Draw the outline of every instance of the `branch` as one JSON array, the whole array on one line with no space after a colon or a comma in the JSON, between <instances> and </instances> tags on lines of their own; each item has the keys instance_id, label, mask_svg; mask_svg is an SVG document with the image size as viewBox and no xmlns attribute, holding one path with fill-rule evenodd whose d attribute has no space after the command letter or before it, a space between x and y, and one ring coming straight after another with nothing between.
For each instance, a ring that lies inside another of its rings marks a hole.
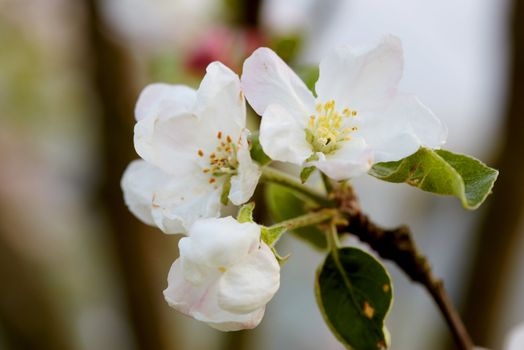
<instances>
[{"instance_id":1,"label":"branch","mask_svg":"<svg viewBox=\"0 0 524 350\"><path fill-rule=\"evenodd\" d=\"M457 344L461 350L473 350L474 345L459 315L444 288L443 282L434 276L427 258L420 253L411 235L410 229L406 226L393 229L384 229L375 224L365 215L361 211L355 194L350 186L343 186L333 194L336 199L340 209L345 215L348 223L338 227L339 232L348 232L358 237L361 241L366 243L383 258L392 261L409 276L412 281L422 284L430 294L443 314Z\"/></svg>"}]
</instances>

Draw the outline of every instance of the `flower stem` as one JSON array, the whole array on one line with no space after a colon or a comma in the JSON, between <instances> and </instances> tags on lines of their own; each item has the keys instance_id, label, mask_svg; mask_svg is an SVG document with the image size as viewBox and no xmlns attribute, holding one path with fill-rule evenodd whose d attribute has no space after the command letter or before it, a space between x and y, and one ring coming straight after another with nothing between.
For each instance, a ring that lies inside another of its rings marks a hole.
<instances>
[{"instance_id":1,"label":"flower stem","mask_svg":"<svg viewBox=\"0 0 524 350\"><path fill-rule=\"evenodd\" d=\"M330 225L329 230L327 235L327 239L329 247L335 259L336 260L337 260L338 254L338 250L340 247L340 242L338 237L338 233L336 225L333 221Z\"/></svg>"},{"instance_id":2,"label":"flower stem","mask_svg":"<svg viewBox=\"0 0 524 350\"><path fill-rule=\"evenodd\" d=\"M334 209L322 209L322 210L315 212L310 213L303 215L287 220L281 222L277 224L270 226L269 229L282 228L287 230L291 230L303 227L308 226L319 224L328 220L334 218L339 215L338 210Z\"/></svg>"},{"instance_id":3,"label":"flower stem","mask_svg":"<svg viewBox=\"0 0 524 350\"><path fill-rule=\"evenodd\" d=\"M268 167L264 167L262 171L261 181L278 184L293 190L311 199L322 206L333 207L334 203L331 201L324 195L312 189L305 186L291 176L285 173L274 168Z\"/></svg>"}]
</instances>

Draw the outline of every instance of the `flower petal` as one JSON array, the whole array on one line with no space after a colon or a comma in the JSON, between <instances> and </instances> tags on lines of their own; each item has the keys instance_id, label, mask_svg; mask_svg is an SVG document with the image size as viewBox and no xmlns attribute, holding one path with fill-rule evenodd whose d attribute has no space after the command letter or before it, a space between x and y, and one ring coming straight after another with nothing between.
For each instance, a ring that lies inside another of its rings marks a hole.
<instances>
[{"instance_id":1,"label":"flower petal","mask_svg":"<svg viewBox=\"0 0 524 350\"><path fill-rule=\"evenodd\" d=\"M359 176L366 173L371 168L373 154L362 137L353 137L351 140L344 142L341 148L331 155L326 156L322 153L317 153L319 161L310 162L323 172L329 177L337 181L345 180Z\"/></svg>"},{"instance_id":2,"label":"flower petal","mask_svg":"<svg viewBox=\"0 0 524 350\"><path fill-rule=\"evenodd\" d=\"M254 192L261 174L261 169L252 159L250 153L248 141L249 131L245 128L239 140L237 150L237 159L239 163L238 170L238 174L231 178L231 187L229 195L229 198L233 204L240 205L246 202L250 199Z\"/></svg>"},{"instance_id":3,"label":"flower petal","mask_svg":"<svg viewBox=\"0 0 524 350\"><path fill-rule=\"evenodd\" d=\"M209 64L206 70L206 74L203 79L197 93L197 102L195 111L213 133L210 137L213 139L219 130L225 135L230 135L232 138L237 139L246 122L246 113L245 100L240 87L240 81L238 75L220 62L214 62Z\"/></svg>"},{"instance_id":4,"label":"flower petal","mask_svg":"<svg viewBox=\"0 0 524 350\"><path fill-rule=\"evenodd\" d=\"M278 289L280 284L280 267L272 251L266 244L262 242L259 247L254 250L242 261L228 269L223 274L219 282L218 302L220 307L230 312L244 314L265 306L272 298Z\"/></svg>"},{"instance_id":5,"label":"flower petal","mask_svg":"<svg viewBox=\"0 0 524 350\"><path fill-rule=\"evenodd\" d=\"M250 104L259 115L263 115L267 107L272 104L278 104L282 106L295 117L307 119L312 110L314 112L314 97L303 82L287 65L275 52L268 48L259 48L244 62L243 71L241 79L243 91Z\"/></svg>"},{"instance_id":6,"label":"flower petal","mask_svg":"<svg viewBox=\"0 0 524 350\"><path fill-rule=\"evenodd\" d=\"M147 86L143 89L138 99L135 109L135 118L138 121L151 116L157 116L161 113L167 111L174 114L186 113L192 110L196 100L196 94L195 90L187 86L181 85L173 85L161 83L155 83Z\"/></svg>"},{"instance_id":7,"label":"flower petal","mask_svg":"<svg viewBox=\"0 0 524 350\"><path fill-rule=\"evenodd\" d=\"M214 138L210 138L211 131L207 132L208 126L201 122L197 116L192 114L178 114L173 116L155 117L143 119L137 122L134 129L134 143L137 153L145 160L157 166L166 172L173 175L182 176L198 172L200 169L197 162L197 154L199 149L206 148Z\"/></svg>"},{"instance_id":8,"label":"flower petal","mask_svg":"<svg viewBox=\"0 0 524 350\"><path fill-rule=\"evenodd\" d=\"M367 111L359 116L361 120L359 133L374 151L374 162L396 161L413 154L421 146L432 148L438 148L445 142L447 135L447 128L427 107L422 104L416 96L410 95L399 95L389 100L378 109Z\"/></svg>"},{"instance_id":9,"label":"flower petal","mask_svg":"<svg viewBox=\"0 0 524 350\"><path fill-rule=\"evenodd\" d=\"M260 227L253 223L240 223L231 217L226 217L222 218L209 218L196 221L191 227L189 231L189 237L181 239L179 243L180 254L183 258L218 269L221 268L227 268L232 265L245 258L253 247L258 245L260 234Z\"/></svg>"},{"instance_id":10,"label":"flower petal","mask_svg":"<svg viewBox=\"0 0 524 350\"><path fill-rule=\"evenodd\" d=\"M169 176L158 168L142 160L134 160L127 167L122 177L121 185L124 195L124 200L130 211L139 219L143 222L149 225L154 225L154 220L152 216L153 195L155 191L169 181Z\"/></svg>"},{"instance_id":11,"label":"flower petal","mask_svg":"<svg viewBox=\"0 0 524 350\"><path fill-rule=\"evenodd\" d=\"M337 48L330 52L320 63L320 75L315 87L319 101L324 102L335 100L337 105L359 111L370 106L376 101L388 96L394 95L403 70L403 54L400 40L393 36L386 36L378 46L371 50L363 53L359 53L347 46Z\"/></svg>"},{"instance_id":12,"label":"flower petal","mask_svg":"<svg viewBox=\"0 0 524 350\"><path fill-rule=\"evenodd\" d=\"M221 190L220 186L215 187L210 185L204 177L198 173L191 176L174 178L156 191L154 195L152 215L156 225L165 233L187 233L188 230L195 221L202 218L217 217L220 215L220 198Z\"/></svg>"},{"instance_id":13,"label":"flower petal","mask_svg":"<svg viewBox=\"0 0 524 350\"><path fill-rule=\"evenodd\" d=\"M298 164L302 164L312 153L311 146L306 142L305 126L299 123L283 106L277 105L270 105L266 110L263 115L260 128L260 142L266 154L274 160Z\"/></svg>"},{"instance_id":14,"label":"flower petal","mask_svg":"<svg viewBox=\"0 0 524 350\"><path fill-rule=\"evenodd\" d=\"M168 279L168 286L163 293L166 300L170 306L187 315L191 316L200 321L205 322L212 327L222 331L234 331L244 329L250 329L255 327L259 324L263 317L265 308L263 307L246 314L237 314L228 312L220 308L218 304L218 278L212 277L206 282L204 286L196 286L185 279L180 257L173 264L169 272Z\"/></svg>"}]
</instances>

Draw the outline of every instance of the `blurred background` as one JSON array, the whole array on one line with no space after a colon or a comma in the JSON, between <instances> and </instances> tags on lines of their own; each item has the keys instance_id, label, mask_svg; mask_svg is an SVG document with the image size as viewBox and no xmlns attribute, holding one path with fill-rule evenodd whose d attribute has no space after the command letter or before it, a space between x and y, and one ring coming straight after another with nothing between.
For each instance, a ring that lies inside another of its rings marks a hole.
<instances>
[{"instance_id":1,"label":"blurred background","mask_svg":"<svg viewBox=\"0 0 524 350\"><path fill-rule=\"evenodd\" d=\"M243 59L258 46L271 46L298 71L317 64L327 49L340 44L368 45L389 32L402 38L405 52L405 73L400 88L417 94L449 127L448 149L477 157L502 171L493 193L481 210L472 213L462 209L457 199L431 196L404 185L389 184L365 177L355 182L364 210L382 225L410 224L420 247L427 253L437 275L442 276L477 344L494 349L502 349L506 333L524 320L524 164L524 4L516 0L417 1L347 0L0 0L0 349L148 350L343 349L324 324L313 295L314 271L324 256L299 240L285 239L278 250L293 255L282 271L281 289L269 305L263 322L256 330L222 334L167 307L162 295L170 265L177 256L178 237L166 235L137 221L125 208L119 184L123 169L136 155L132 145L133 109L139 91L153 80L197 85L209 61L221 60L239 73ZM395 266L386 263L394 279L396 299L387 324L392 334L392 350L420 350L454 349L447 328L435 305L422 288L411 283Z\"/></svg>"}]
</instances>

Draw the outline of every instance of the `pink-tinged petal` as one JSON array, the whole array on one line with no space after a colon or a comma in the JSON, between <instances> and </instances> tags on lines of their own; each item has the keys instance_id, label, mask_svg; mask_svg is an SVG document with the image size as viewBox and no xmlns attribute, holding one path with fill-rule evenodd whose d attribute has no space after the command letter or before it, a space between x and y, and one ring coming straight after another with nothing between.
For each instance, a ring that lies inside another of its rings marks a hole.
<instances>
[{"instance_id":1,"label":"pink-tinged petal","mask_svg":"<svg viewBox=\"0 0 524 350\"><path fill-rule=\"evenodd\" d=\"M447 128L436 116L413 95L399 95L382 103L379 108L366 111L357 117L361 120L359 133L374 151L374 162L396 161L415 153L421 145L430 148L438 148L445 142L447 135Z\"/></svg>"},{"instance_id":2,"label":"pink-tinged petal","mask_svg":"<svg viewBox=\"0 0 524 350\"><path fill-rule=\"evenodd\" d=\"M314 165L329 177L337 181L346 180L365 174L370 168L373 163L373 154L372 152L362 137L354 137L350 140L342 143L342 147L334 152L334 153L327 156L321 153L317 153L319 160L311 162L310 164Z\"/></svg>"},{"instance_id":3,"label":"pink-tinged petal","mask_svg":"<svg viewBox=\"0 0 524 350\"><path fill-rule=\"evenodd\" d=\"M298 119L302 118L306 120L314 107L315 102L314 97L303 82L287 65L276 53L267 48L259 48L244 62L243 71L241 79L242 87L248 101L255 111L260 115L264 114L269 105L278 104L285 108L294 117Z\"/></svg>"},{"instance_id":4,"label":"pink-tinged petal","mask_svg":"<svg viewBox=\"0 0 524 350\"><path fill-rule=\"evenodd\" d=\"M245 100L240 87L240 81L238 75L220 62L214 62L208 65L205 75L197 92L196 112L209 129L214 131L209 137L214 138L218 131L237 139L246 122L246 113Z\"/></svg>"},{"instance_id":5,"label":"pink-tinged petal","mask_svg":"<svg viewBox=\"0 0 524 350\"><path fill-rule=\"evenodd\" d=\"M153 116L157 116L161 113L168 111L173 114L186 113L191 111L196 101L196 91L189 87L182 85L173 85L161 83L157 83L146 86L142 91L135 107L135 117L137 121Z\"/></svg>"},{"instance_id":6,"label":"pink-tinged petal","mask_svg":"<svg viewBox=\"0 0 524 350\"><path fill-rule=\"evenodd\" d=\"M245 258L253 247L257 245L260 235L260 227L253 223L240 223L231 217L226 217L222 218L212 218L197 220L191 227L189 231L189 238L184 238L183 243L179 244L180 254L185 258L217 269L222 268L227 268Z\"/></svg>"},{"instance_id":7,"label":"pink-tinged petal","mask_svg":"<svg viewBox=\"0 0 524 350\"><path fill-rule=\"evenodd\" d=\"M159 188L165 185L170 179L168 175L158 168L142 160L135 160L128 165L122 177L121 185L124 195L124 200L130 211L139 219L143 222L149 225L154 225L154 220L152 216L153 202L154 192Z\"/></svg>"},{"instance_id":8,"label":"pink-tinged petal","mask_svg":"<svg viewBox=\"0 0 524 350\"><path fill-rule=\"evenodd\" d=\"M261 169L252 159L250 153L248 141L249 131L245 128L237 145L237 159L239 163L238 170L238 174L231 178L231 186L229 196L229 198L233 204L240 205L248 201L252 196L258 183L261 173Z\"/></svg>"},{"instance_id":9,"label":"pink-tinged petal","mask_svg":"<svg viewBox=\"0 0 524 350\"><path fill-rule=\"evenodd\" d=\"M218 273L211 277L202 286L196 286L184 278L183 266L179 257L173 264L169 272L168 279L168 286L163 293L166 300L170 306L179 311L200 321L205 322L212 327L222 331L234 331L244 329L250 329L256 327L260 322L264 314L264 309L263 307L252 312L243 314L236 314L223 310L218 304L217 293L218 295Z\"/></svg>"},{"instance_id":10,"label":"pink-tinged petal","mask_svg":"<svg viewBox=\"0 0 524 350\"><path fill-rule=\"evenodd\" d=\"M265 152L271 159L279 161L288 162L301 165L312 153L311 145L306 141L305 124L300 124L282 105L270 105L266 110L263 115L260 128L260 142Z\"/></svg>"},{"instance_id":11,"label":"pink-tinged petal","mask_svg":"<svg viewBox=\"0 0 524 350\"><path fill-rule=\"evenodd\" d=\"M378 46L367 52L357 52L351 48L346 46L332 50L321 62L319 79L316 84L316 90L319 101L324 102L335 99L337 105L359 111L373 105L376 101L395 94L403 69L403 53L400 40L393 36L386 36Z\"/></svg>"},{"instance_id":12,"label":"pink-tinged petal","mask_svg":"<svg viewBox=\"0 0 524 350\"><path fill-rule=\"evenodd\" d=\"M245 258L241 261L225 271L219 281L218 302L221 308L233 313L238 313L242 314L250 312L265 306L272 298L279 288L280 282L280 267L272 251L265 243L261 243L260 246L255 249Z\"/></svg>"},{"instance_id":13,"label":"pink-tinged petal","mask_svg":"<svg viewBox=\"0 0 524 350\"><path fill-rule=\"evenodd\" d=\"M220 214L220 197L222 189L218 186L216 188L208 183L206 179L200 179L201 175L196 175L183 178L173 178L162 187L156 190L154 194L153 203L152 216L156 225L165 233L187 233L192 224L196 221L202 218L218 217Z\"/></svg>"}]
</instances>

